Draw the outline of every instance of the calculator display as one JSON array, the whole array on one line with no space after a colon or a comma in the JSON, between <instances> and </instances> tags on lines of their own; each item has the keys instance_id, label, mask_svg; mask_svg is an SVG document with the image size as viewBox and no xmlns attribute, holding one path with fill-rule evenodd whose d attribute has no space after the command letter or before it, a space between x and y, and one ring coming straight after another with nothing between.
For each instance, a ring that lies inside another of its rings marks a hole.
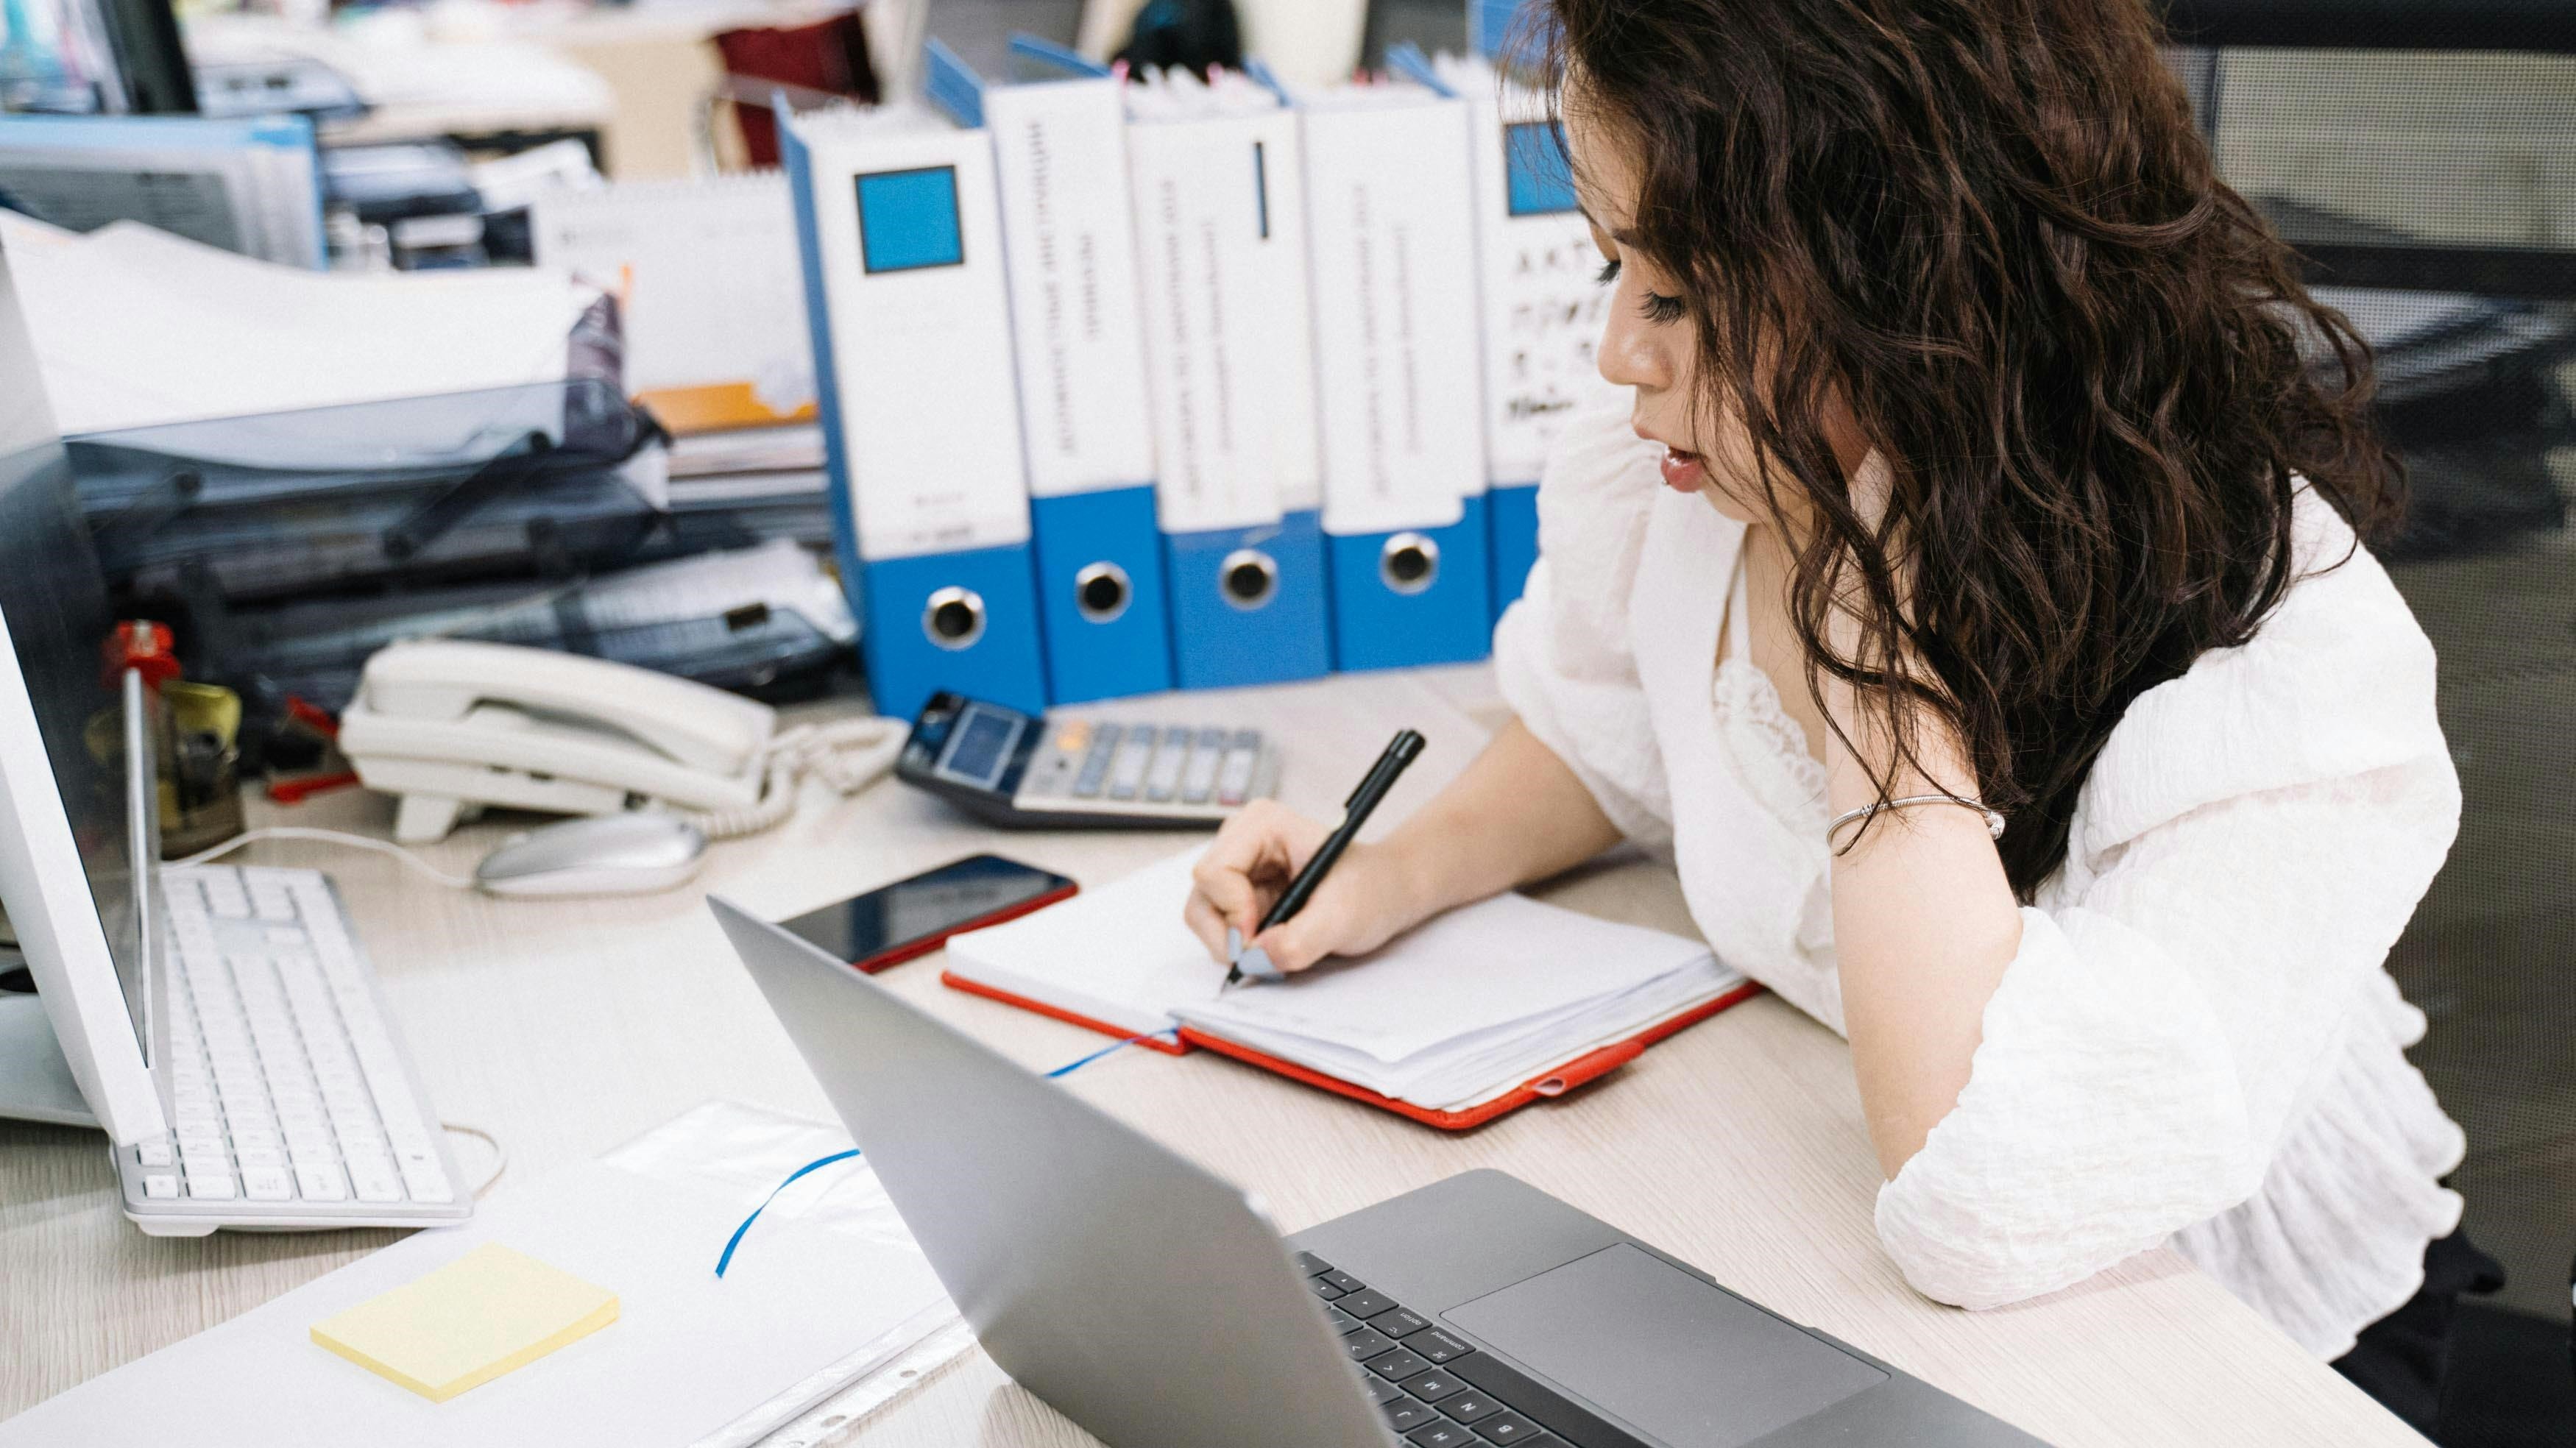
<instances>
[{"instance_id":1,"label":"calculator display","mask_svg":"<svg viewBox=\"0 0 2576 1448\"><path fill-rule=\"evenodd\" d=\"M953 732L951 742L936 771L951 779L989 789L997 786L1012 756L1013 746L1028 722L1023 716L1003 713L978 704L970 704Z\"/></svg>"}]
</instances>

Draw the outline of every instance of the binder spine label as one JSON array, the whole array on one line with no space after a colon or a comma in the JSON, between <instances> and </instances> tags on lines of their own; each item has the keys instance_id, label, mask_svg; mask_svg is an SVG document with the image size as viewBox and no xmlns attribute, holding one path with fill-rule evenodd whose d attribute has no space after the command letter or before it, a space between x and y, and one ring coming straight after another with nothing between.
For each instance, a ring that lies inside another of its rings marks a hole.
<instances>
[{"instance_id":1,"label":"binder spine label","mask_svg":"<svg viewBox=\"0 0 2576 1448\"><path fill-rule=\"evenodd\" d=\"M1463 517L1463 499L1482 494L1486 483L1476 269L1457 262L1476 253L1466 104L1427 98L1416 105L1309 110L1305 127L1318 389L1324 464L1324 525L1329 534L1352 535L1452 525Z\"/></svg>"},{"instance_id":2,"label":"binder spine label","mask_svg":"<svg viewBox=\"0 0 2576 1448\"><path fill-rule=\"evenodd\" d=\"M989 136L982 132L917 131L871 134L861 125L825 121L804 135L814 241L829 320L829 383L837 406L828 409L861 558L873 560L1025 544L1030 528Z\"/></svg>"},{"instance_id":3,"label":"binder spine label","mask_svg":"<svg viewBox=\"0 0 2576 1448\"><path fill-rule=\"evenodd\" d=\"M1316 456L1301 220L1295 188L1293 117L1279 114L1140 124L1131 133L1141 296L1159 453L1158 520L1165 532L1187 533L1274 525L1285 510L1315 505Z\"/></svg>"},{"instance_id":4,"label":"binder spine label","mask_svg":"<svg viewBox=\"0 0 2576 1448\"><path fill-rule=\"evenodd\" d=\"M1556 432L1587 392L1598 387L1595 352L1609 292L1597 284L1598 254L1578 205L1562 136L1537 97L1516 86L1505 91L1497 104L1489 81L1475 110L1484 318L1485 412L1490 481L1497 486L1535 483Z\"/></svg>"},{"instance_id":5,"label":"binder spine label","mask_svg":"<svg viewBox=\"0 0 2576 1448\"><path fill-rule=\"evenodd\" d=\"M1119 81L1078 79L993 88L986 93L985 110L996 150L1031 493L1041 497L1147 483L1154 477L1154 453L1145 397L1144 351L1136 314L1137 281Z\"/></svg>"}]
</instances>

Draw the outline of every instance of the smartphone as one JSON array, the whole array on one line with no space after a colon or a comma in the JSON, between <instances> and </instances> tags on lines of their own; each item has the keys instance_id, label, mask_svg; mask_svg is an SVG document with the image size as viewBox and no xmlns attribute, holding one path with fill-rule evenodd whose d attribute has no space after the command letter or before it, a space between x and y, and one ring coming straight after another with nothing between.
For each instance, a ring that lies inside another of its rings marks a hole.
<instances>
[{"instance_id":1,"label":"smartphone","mask_svg":"<svg viewBox=\"0 0 2576 1448\"><path fill-rule=\"evenodd\" d=\"M938 949L950 935L1014 918L1076 894L1078 886L1072 879L995 855L985 854L962 859L783 922L783 928L867 973Z\"/></svg>"}]
</instances>

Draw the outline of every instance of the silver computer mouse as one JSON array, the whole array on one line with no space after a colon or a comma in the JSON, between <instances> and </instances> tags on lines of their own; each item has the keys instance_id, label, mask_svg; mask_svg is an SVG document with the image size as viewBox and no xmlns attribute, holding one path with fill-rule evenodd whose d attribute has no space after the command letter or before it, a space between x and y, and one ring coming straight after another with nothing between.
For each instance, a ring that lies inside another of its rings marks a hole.
<instances>
[{"instance_id":1,"label":"silver computer mouse","mask_svg":"<svg viewBox=\"0 0 2576 1448\"><path fill-rule=\"evenodd\" d=\"M703 861L707 840L698 826L666 814L644 810L568 820L514 838L489 854L475 870L476 885L492 895L557 897L632 894L666 889L692 878Z\"/></svg>"}]
</instances>

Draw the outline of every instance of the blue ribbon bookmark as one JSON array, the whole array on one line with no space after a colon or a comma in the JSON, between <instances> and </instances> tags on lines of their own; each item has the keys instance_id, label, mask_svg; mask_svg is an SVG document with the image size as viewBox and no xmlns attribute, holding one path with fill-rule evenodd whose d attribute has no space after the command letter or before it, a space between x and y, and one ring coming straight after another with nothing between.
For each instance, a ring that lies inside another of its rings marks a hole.
<instances>
[{"instance_id":1,"label":"blue ribbon bookmark","mask_svg":"<svg viewBox=\"0 0 2576 1448\"><path fill-rule=\"evenodd\" d=\"M771 1202L794 1182L824 1167L862 1156L860 1149L852 1148L823 1156L805 1164L784 1178L736 1228L725 1245L715 1267L715 1275L722 1278L743 1239ZM1073 1061L1044 1073L1047 1079L1060 1079L1127 1047L1153 1038L1173 1036L1172 1030L1161 1030L1121 1039Z\"/></svg>"}]
</instances>

